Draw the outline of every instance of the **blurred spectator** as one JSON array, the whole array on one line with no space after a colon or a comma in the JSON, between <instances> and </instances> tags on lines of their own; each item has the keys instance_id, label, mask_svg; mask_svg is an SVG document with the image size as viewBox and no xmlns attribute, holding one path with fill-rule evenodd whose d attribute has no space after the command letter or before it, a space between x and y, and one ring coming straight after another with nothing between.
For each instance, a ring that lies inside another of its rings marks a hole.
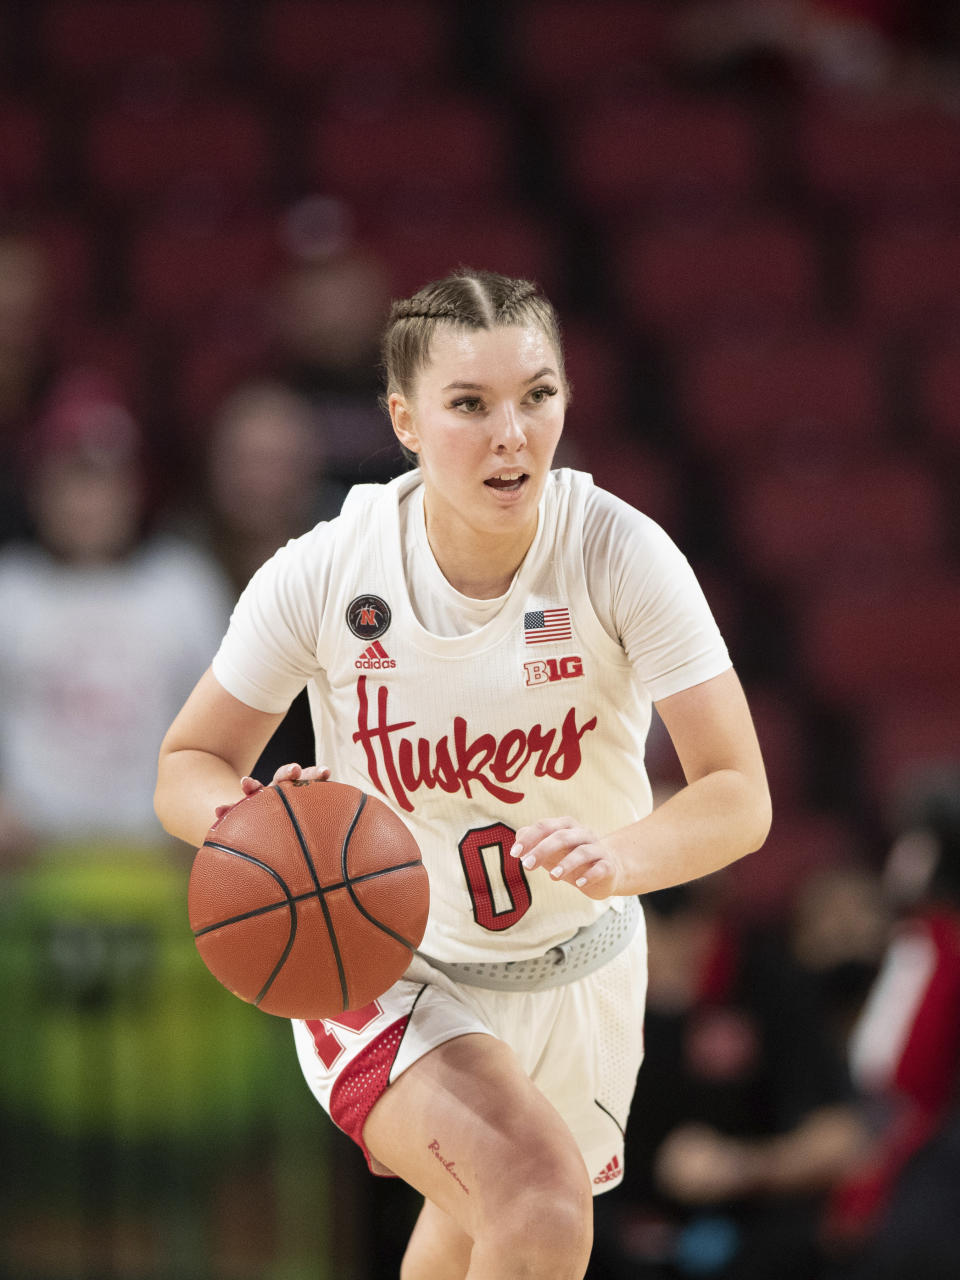
<instances>
[{"instance_id":1,"label":"blurred spectator","mask_svg":"<svg viewBox=\"0 0 960 1280\"><path fill-rule=\"evenodd\" d=\"M345 492L326 478L325 469L326 440L319 415L308 400L278 383L260 382L242 385L222 403L215 419L208 452L204 539L228 575L234 596L238 596L256 570L284 543L308 531L317 521L337 515ZM267 782L280 765L293 761L312 761L315 747L305 692L297 699L252 773ZM206 657L212 659L215 645Z\"/></svg>"},{"instance_id":2,"label":"blurred spectator","mask_svg":"<svg viewBox=\"0 0 960 1280\"><path fill-rule=\"evenodd\" d=\"M25 515L14 462L16 450L25 427L36 412L43 388L47 382L49 357L45 329L47 309L47 266L40 248L29 236L15 232L0 232L0 541L25 532Z\"/></svg>"},{"instance_id":3,"label":"blurred spectator","mask_svg":"<svg viewBox=\"0 0 960 1280\"><path fill-rule=\"evenodd\" d=\"M956 1212L960 1170L960 772L958 768L910 797L885 866L884 883L891 900L902 914L851 1040L851 1062L854 1078L874 1109L876 1140L835 1192L828 1230L836 1248L851 1252L857 1260L841 1272L863 1280L888 1280L908 1274L916 1280L946 1280L960 1274L960 1223Z\"/></svg>"},{"instance_id":4,"label":"blurred spectator","mask_svg":"<svg viewBox=\"0 0 960 1280\"><path fill-rule=\"evenodd\" d=\"M838 1054L845 1056L851 1032L879 968L890 924L890 913L884 900L878 875L860 866L827 867L808 875L797 896L791 920L791 947L794 958L817 986L824 1022Z\"/></svg>"},{"instance_id":5,"label":"blurred spectator","mask_svg":"<svg viewBox=\"0 0 960 1280\"><path fill-rule=\"evenodd\" d=\"M287 541L307 531L319 520L336 515L344 494L326 479L324 467L326 445L320 418L307 400L278 383L262 382L243 384L224 401L216 414L208 451L206 516L210 542L238 594L258 567Z\"/></svg>"},{"instance_id":6,"label":"blurred spectator","mask_svg":"<svg viewBox=\"0 0 960 1280\"><path fill-rule=\"evenodd\" d=\"M79 370L62 377L25 447L25 487L35 527L34 539L8 545L0 554L0 848L10 856L33 844L101 838L156 845L164 838L153 814L152 797L156 749L170 718L204 669L223 632L229 612L229 591L214 563L188 543L147 533L142 443L139 429L111 386L97 373ZM181 620L175 637L167 623L174 613Z\"/></svg>"},{"instance_id":7,"label":"blurred spectator","mask_svg":"<svg viewBox=\"0 0 960 1280\"><path fill-rule=\"evenodd\" d=\"M625 1187L598 1201L598 1240L592 1277L668 1280L694 1274L732 1280L767 1280L773 1276L812 1280L819 1266L818 1225L823 1196L863 1143L864 1133L843 1063L822 1026L816 990L780 938L758 930L748 931L720 916L709 880L646 898L650 947L650 980L645 1035L647 1052L627 1133Z\"/></svg>"},{"instance_id":8,"label":"blurred spectator","mask_svg":"<svg viewBox=\"0 0 960 1280\"><path fill-rule=\"evenodd\" d=\"M393 447L384 448L384 418L379 406L379 339L389 302L389 290L385 273L377 258L352 245L346 214L337 202L316 198L302 202L287 214L285 231L291 260L277 282L274 298L278 372L287 385L312 400L327 427L327 461L329 469L351 483L354 479L379 480L394 473L399 455Z\"/></svg>"}]
</instances>

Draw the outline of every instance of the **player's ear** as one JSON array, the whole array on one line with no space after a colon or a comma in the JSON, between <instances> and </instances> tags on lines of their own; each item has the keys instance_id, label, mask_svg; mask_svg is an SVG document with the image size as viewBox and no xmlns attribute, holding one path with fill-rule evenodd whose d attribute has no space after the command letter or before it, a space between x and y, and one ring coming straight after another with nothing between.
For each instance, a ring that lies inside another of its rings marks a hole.
<instances>
[{"instance_id":1,"label":"player's ear","mask_svg":"<svg viewBox=\"0 0 960 1280\"><path fill-rule=\"evenodd\" d=\"M400 393L394 392L388 396L388 408L394 432L401 444L411 452L420 454L420 444L410 407L406 399Z\"/></svg>"}]
</instances>

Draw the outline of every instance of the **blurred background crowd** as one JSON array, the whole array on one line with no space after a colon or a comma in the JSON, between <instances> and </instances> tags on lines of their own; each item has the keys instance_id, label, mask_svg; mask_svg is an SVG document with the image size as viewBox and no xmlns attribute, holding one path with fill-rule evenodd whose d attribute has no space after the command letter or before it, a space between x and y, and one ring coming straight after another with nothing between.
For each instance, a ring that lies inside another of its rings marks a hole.
<instances>
[{"instance_id":1,"label":"blurred background crowd","mask_svg":"<svg viewBox=\"0 0 960 1280\"><path fill-rule=\"evenodd\" d=\"M5 1130L0 1275L15 1280L287 1280L394 1276L415 1203L400 1186L367 1177L360 1155L316 1112L296 1069L288 1028L222 993L197 960L184 915L189 851L166 842L151 812L156 751L163 731L217 646L236 594L275 547L334 512L351 483L387 479L403 466L378 405L377 339L389 300L461 264L536 278L561 310L574 395L561 457L661 522L694 562L748 691L770 774L776 819L766 849L725 873L649 900L651 982L646 1058L628 1137L625 1185L600 1199L593 1279L939 1280L960 1275L960 9L945 0L2 0L0 11L0 1116ZM313 750L299 701L258 765L259 777ZM648 765L661 794L681 782L667 739L654 727Z\"/></svg>"}]
</instances>

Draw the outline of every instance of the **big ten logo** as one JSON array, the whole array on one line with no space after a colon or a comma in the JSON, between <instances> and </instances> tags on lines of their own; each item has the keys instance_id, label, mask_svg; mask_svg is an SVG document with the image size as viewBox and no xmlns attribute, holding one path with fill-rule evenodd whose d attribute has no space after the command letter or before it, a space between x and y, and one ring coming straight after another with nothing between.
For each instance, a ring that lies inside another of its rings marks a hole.
<instances>
[{"instance_id":1,"label":"big ten logo","mask_svg":"<svg viewBox=\"0 0 960 1280\"><path fill-rule=\"evenodd\" d=\"M524 663L527 687L580 677L584 674L582 657L573 655L560 658L546 658Z\"/></svg>"}]
</instances>

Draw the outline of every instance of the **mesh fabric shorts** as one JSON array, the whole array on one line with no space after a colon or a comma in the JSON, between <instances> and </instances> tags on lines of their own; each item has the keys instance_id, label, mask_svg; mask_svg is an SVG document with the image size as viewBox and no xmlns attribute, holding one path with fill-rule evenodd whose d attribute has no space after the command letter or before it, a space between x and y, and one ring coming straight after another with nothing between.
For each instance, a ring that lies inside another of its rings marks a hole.
<instances>
[{"instance_id":1,"label":"mesh fabric shorts","mask_svg":"<svg viewBox=\"0 0 960 1280\"><path fill-rule=\"evenodd\" d=\"M300 1064L310 1089L335 1123L361 1146L374 1173L389 1173L372 1158L363 1141L363 1125L372 1107L388 1085L426 1053L446 1041L471 1032L496 1035L512 1047L529 1076L562 1116L579 1146L597 1194L617 1186L623 1171L623 1135L643 1053L643 1012L646 989L646 941L642 920L630 944L603 967L577 981L536 992L501 992L455 982L417 956L401 980L376 1001L337 1020L295 1021L293 1027Z\"/></svg>"}]
</instances>

